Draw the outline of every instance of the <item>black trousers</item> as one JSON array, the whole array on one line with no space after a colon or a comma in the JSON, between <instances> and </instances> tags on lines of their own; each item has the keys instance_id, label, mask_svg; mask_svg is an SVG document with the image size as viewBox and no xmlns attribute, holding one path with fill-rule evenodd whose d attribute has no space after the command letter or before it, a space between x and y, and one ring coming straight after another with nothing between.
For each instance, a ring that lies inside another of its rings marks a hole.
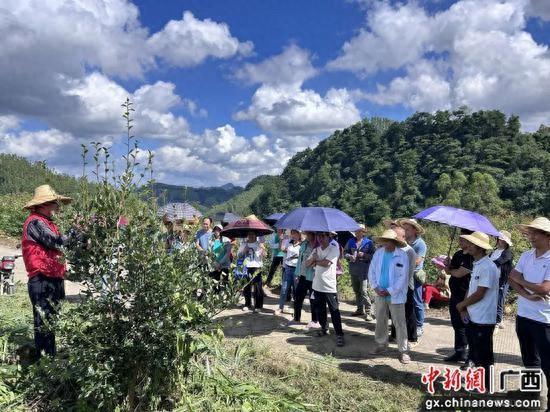
<instances>
[{"instance_id":1,"label":"black trousers","mask_svg":"<svg viewBox=\"0 0 550 412\"><path fill-rule=\"evenodd\" d=\"M469 359L474 363L476 367L483 367L485 370L485 383L487 390L489 390L490 376L490 371L489 366L494 364L493 340L494 324L487 325L485 324L477 324L470 321L466 326L467 339L469 343Z\"/></svg>"},{"instance_id":2,"label":"black trousers","mask_svg":"<svg viewBox=\"0 0 550 412\"><path fill-rule=\"evenodd\" d=\"M266 281L266 284L270 285L272 281L275 273L279 266L282 266L283 262L283 257L281 256L277 256L273 258L271 263Z\"/></svg>"},{"instance_id":3,"label":"black trousers","mask_svg":"<svg viewBox=\"0 0 550 412\"><path fill-rule=\"evenodd\" d=\"M456 305L464 299L462 298L453 297L452 293L449 303L449 310L452 327L453 327L455 336L454 343L454 348L455 352L459 352L466 353L468 345L468 341L466 331L466 326L462 320L460 314L456 308Z\"/></svg>"},{"instance_id":4,"label":"black trousers","mask_svg":"<svg viewBox=\"0 0 550 412\"><path fill-rule=\"evenodd\" d=\"M296 288L294 306L294 320L298 322L301 320L301 314L305 297L309 295L310 296L311 310L311 317L313 322L318 322L317 313L315 307L314 299L311 298L312 288L312 281L308 281L304 276L299 276L298 283Z\"/></svg>"},{"instance_id":5,"label":"black trousers","mask_svg":"<svg viewBox=\"0 0 550 412\"><path fill-rule=\"evenodd\" d=\"M323 331L328 331L327 308L327 304L331 315L333 327L337 336L343 336L343 332L338 300L336 293L329 293L314 291L314 299L318 320Z\"/></svg>"},{"instance_id":6,"label":"black trousers","mask_svg":"<svg viewBox=\"0 0 550 412\"><path fill-rule=\"evenodd\" d=\"M407 299L405 305L405 312L408 342L418 342L417 331L417 323L416 312L414 309L414 289L409 288L407 292ZM392 323L391 330L391 337L395 339L396 337L396 331L394 326Z\"/></svg>"},{"instance_id":7,"label":"black trousers","mask_svg":"<svg viewBox=\"0 0 550 412\"><path fill-rule=\"evenodd\" d=\"M263 300L264 296L262 286L262 275L258 268L248 268L248 273L251 280L244 288L243 293L245 300L245 306L251 307L252 303L252 296L254 296L254 307L257 309L263 308Z\"/></svg>"},{"instance_id":8,"label":"black trousers","mask_svg":"<svg viewBox=\"0 0 550 412\"><path fill-rule=\"evenodd\" d=\"M517 316L516 325L516 332L518 337L523 363L525 367L532 368L540 368L545 375L548 389L547 398L550 408L550 324L535 321L521 316Z\"/></svg>"},{"instance_id":9,"label":"black trousers","mask_svg":"<svg viewBox=\"0 0 550 412\"><path fill-rule=\"evenodd\" d=\"M57 312L60 301L65 298L64 283L63 279L54 279L40 274L29 279L28 286L28 292L33 307L34 329L34 335L35 347L39 357L43 352L51 356L56 356L55 334L50 329L48 324Z\"/></svg>"}]
</instances>

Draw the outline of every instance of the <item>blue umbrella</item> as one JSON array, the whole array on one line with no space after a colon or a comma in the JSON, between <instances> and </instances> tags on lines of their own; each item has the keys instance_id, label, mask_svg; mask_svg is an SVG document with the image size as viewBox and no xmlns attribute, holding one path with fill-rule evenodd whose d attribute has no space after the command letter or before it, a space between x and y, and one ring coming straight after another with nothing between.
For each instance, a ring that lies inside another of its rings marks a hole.
<instances>
[{"instance_id":1,"label":"blue umbrella","mask_svg":"<svg viewBox=\"0 0 550 412\"><path fill-rule=\"evenodd\" d=\"M333 208L319 207L302 207L294 210L284 215L274 226L279 229L296 229L302 231L327 232L336 231L355 231L359 229L359 224L352 218L342 211Z\"/></svg>"},{"instance_id":2,"label":"blue umbrella","mask_svg":"<svg viewBox=\"0 0 550 412\"><path fill-rule=\"evenodd\" d=\"M264 222L265 221L272 224L273 223L277 222L279 219L285 215L285 213L274 213L264 218Z\"/></svg>"}]
</instances>

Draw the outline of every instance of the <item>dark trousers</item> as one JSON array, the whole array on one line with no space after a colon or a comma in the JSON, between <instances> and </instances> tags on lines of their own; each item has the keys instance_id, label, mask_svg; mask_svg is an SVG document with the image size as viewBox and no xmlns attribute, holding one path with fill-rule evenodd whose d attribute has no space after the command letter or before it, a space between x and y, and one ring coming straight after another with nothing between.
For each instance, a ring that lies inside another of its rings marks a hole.
<instances>
[{"instance_id":1,"label":"dark trousers","mask_svg":"<svg viewBox=\"0 0 550 412\"><path fill-rule=\"evenodd\" d=\"M456 308L456 305L464 299L462 298L458 299L452 295L451 296L449 306L450 317L452 326L454 330L455 337L454 342L454 348L455 352L465 353L468 345L468 341L466 333L466 326L462 320L460 314Z\"/></svg>"},{"instance_id":2,"label":"dark trousers","mask_svg":"<svg viewBox=\"0 0 550 412\"><path fill-rule=\"evenodd\" d=\"M477 324L470 321L466 326L466 331L469 344L469 359L474 363L476 367L483 367L485 370L485 383L487 390L489 390L490 376L490 371L489 366L494 364L493 340L494 324L488 325Z\"/></svg>"},{"instance_id":3,"label":"dark trousers","mask_svg":"<svg viewBox=\"0 0 550 412\"><path fill-rule=\"evenodd\" d=\"M59 302L65 297L64 286L64 280L51 278L39 274L29 279L28 286L28 292L33 308L35 349L40 357L42 352L54 357L56 353L55 336L54 332L50 330L50 325L48 324L57 313Z\"/></svg>"},{"instance_id":4,"label":"dark trousers","mask_svg":"<svg viewBox=\"0 0 550 412\"><path fill-rule=\"evenodd\" d=\"M528 368L540 368L545 375L548 389L547 398L550 408L550 324L535 321L521 316L517 316L516 325L516 331L519 341L523 364Z\"/></svg>"},{"instance_id":5,"label":"dark trousers","mask_svg":"<svg viewBox=\"0 0 550 412\"><path fill-rule=\"evenodd\" d=\"M283 262L283 257L281 256L277 256L273 258L271 263L266 281L266 284L270 285L273 279L275 273L279 266L282 266Z\"/></svg>"},{"instance_id":6,"label":"dark trousers","mask_svg":"<svg viewBox=\"0 0 550 412\"><path fill-rule=\"evenodd\" d=\"M509 288L509 284L510 283L506 282L505 283L499 286L499 291L497 305L497 317L496 321L497 323L501 323L503 319L504 309L506 297L508 293Z\"/></svg>"},{"instance_id":7,"label":"dark trousers","mask_svg":"<svg viewBox=\"0 0 550 412\"><path fill-rule=\"evenodd\" d=\"M294 305L294 320L299 322L301 319L301 314L305 297L309 295L310 296L311 314L312 322L318 322L317 313L315 307L314 299L311 298L312 288L312 281L308 281L304 276L299 276L298 283L296 289Z\"/></svg>"},{"instance_id":8,"label":"dark trousers","mask_svg":"<svg viewBox=\"0 0 550 412\"><path fill-rule=\"evenodd\" d=\"M223 268L219 270L215 270L209 273L209 276L219 282L214 288L214 291L219 293L220 292L226 287L228 282L229 272L227 268Z\"/></svg>"},{"instance_id":9,"label":"dark trousers","mask_svg":"<svg viewBox=\"0 0 550 412\"><path fill-rule=\"evenodd\" d=\"M336 293L329 293L314 291L315 304L318 320L323 331L328 331L327 308L327 304L331 315L333 327L337 336L343 336L341 317L337 295Z\"/></svg>"},{"instance_id":10,"label":"dark trousers","mask_svg":"<svg viewBox=\"0 0 550 412\"><path fill-rule=\"evenodd\" d=\"M251 280L244 288L243 293L245 300L245 306L251 307L252 301L252 294L254 297L254 307L258 309L263 308L263 300L264 296L262 286L262 275L258 268L248 268L248 273Z\"/></svg>"},{"instance_id":11,"label":"dark trousers","mask_svg":"<svg viewBox=\"0 0 550 412\"><path fill-rule=\"evenodd\" d=\"M417 323L415 307L414 300L414 295L415 291L409 288L407 292L407 299L405 305L405 314L407 330L407 336L409 342L418 342L417 331ZM396 335L395 327L392 322L391 331L391 336L394 340Z\"/></svg>"}]
</instances>

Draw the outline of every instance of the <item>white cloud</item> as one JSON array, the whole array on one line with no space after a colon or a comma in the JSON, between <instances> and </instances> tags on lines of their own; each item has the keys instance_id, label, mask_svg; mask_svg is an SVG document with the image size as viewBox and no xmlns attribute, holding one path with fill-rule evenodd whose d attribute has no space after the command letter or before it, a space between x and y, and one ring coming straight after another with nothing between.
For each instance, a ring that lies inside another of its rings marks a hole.
<instances>
[{"instance_id":1,"label":"white cloud","mask_svg":"<svg viewBox=\"0 0 550 412\"><path fill-rule=\"evenodd\" d=\"M236 72L236 77L249 83L261 83L260 87L254 93L251 104L247 109L238 112L233 116L237 120L249 120L258 124L263 130L280 135L314 135L322 133L329 133L339 128L348 126L352 123L360 120L360 113L354 103L361 95L344 89L330 88L323 97L314 90L303 88L303 83L317 74L318 70L311 64L311 53L294 45L285 48L281 54L270 57L256 64L246 64Z\"/></svg>"},{"instance_id":2,"label":"white cloud","mask_svg":"<svg viewBox=\"0 0 550 412\"><path fill-rule=\"evenodd\" d=\"M377 92L368 94L367 98L376 103L384 105L394 105L401 104L414 110L426 110L430 111L467 105L474 109L501 109L507 113L520 115L524 128L531 131L540 125L541 119L550 119L550 98L543 85L550 85L550 54L546 44L537 44L531 35L525 31L526 16L534 14L545 16L546 7L537 1L517 0L487 0L482 2L471 0L462 0L455 3L446 10L430 15L415 2L401 3L393 6L386 2L378 3L367 10L367 28L362 29L358 35L344 44L341 55L327 65L329 69L350 70L362 77L386 69L405 69L405 75L399 75L390 80L387 85L377 85Z\"/></svg>"},{"instance_id":3,"label":"white cloud","mask_svg":"<svg viewBox=\"0 0 550 412\"><path fill-rule=\"evenodd\" d=\"M15 116L11 115L7 115L3 116L0 116L0 133L3 133L19 128L20 124L20 123L19 119Z\"/></svg>"},{"instance_id":4,"label":"white cloud","mask_svg":"<svg viewBox=\"0 0 550 412\"><path fill-rule=\"evenodd\" d=\"M67 156L71 157L75 156L75 149L78 157L79 150L78 143L71 134L60 132L59 130L52 129L34 132L24 131L16 133L8 133L0 138L0 151L14 154L34 160L52 159L61 160Z\"/></svg>"},{"instance_id":5,"label":"white cloud","mask_svg":"<svg viewBox=\"0 0 550 412\"><path fill-rule=\"evenodd\" d=\"M311 55L309 51L302 49L295 45L290 45L284 49L282 53L266 59L260 63L256 64L247 63L240 69L236 73L236 78L252 84L259 83L274 85L287 84L302 84L304 81L317 75L318 71L311 63Z\"/></svg>"},{"instance_id":6,"label":"white cloud","mask_svg":"<svg viewBox=\"0 0 550 412\"><path fill-rule=\"evenodd\" d=\"M262 85L254 94L251 105L248 109L236 113L235 120L251 120L257 123L263 130L284 134L304 134L308 135L331 132L338 128L346 127L360 119L360 114L354 103L354 95L345 89L329 89L324 97L312 90L304 90L297 86L280 86Z\"/></svg>"},{"instance_id":7,"label":"white cloud","mask_svg":"<svg viewBox=\"0 0 550 412\"><path fill-rule=\"evenodd\" d=\"M181 20L168 22L164 28L150 37L147 41L147 45L152 54L158 56L177 67L187 67L199 64L209 57L225 59L238 54L246 55L252 52L254 45L250 42L241 43L237 38L231 36L229 28L225 23L217 23L209 19L203 20L196 19L191 12L185 11Z\"/></svg>"},{"instance_id":8,"label":"white cloud","mask_svg":"<svg viewBox=\"0 0 550 412\"><path fill-rule=\"evenodd\" d=\"M545 21L550 21L550 2L547 0L530 0L528 9L528 13L533 16L539 17Z\"/></svg>"}]
</instances>

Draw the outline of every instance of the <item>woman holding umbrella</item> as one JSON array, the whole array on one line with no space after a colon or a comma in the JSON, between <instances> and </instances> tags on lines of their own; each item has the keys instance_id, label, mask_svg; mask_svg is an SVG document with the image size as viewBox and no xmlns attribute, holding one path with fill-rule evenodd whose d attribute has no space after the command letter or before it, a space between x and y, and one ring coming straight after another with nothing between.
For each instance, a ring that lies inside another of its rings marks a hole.
<instances>
[{"instance_id":1,"label":"woman holding umbrella","mask_svg":"<svg viewBox=\"0 0 550 412\"><path fill-rule=\"evenodd\" d=\"M263 308L263 301L262 278L261 269L263 265L263 259L265 255L265 248L264 244L258 241L258 236L268 235L274 231L255 216L251 215L243 219L241 219L229 224L221 233L222 236L226 236L230 238L245 238L238 250L237 255L238 259L243 259L243 263L247 270L248 276L250 280L244 288L243 292L245 300L243 311L248 311L252 308L254 310ZM254 297L254 306L252 307L252 293Z\"/></svg>"},{"instance_id":2,"label":"woman holding umbrella","mask_svg":"<svg viewBox=\"0 0 550 412\"><path fill-rule=\"evenodd\" d=\"M265 248L263 243L258 242L256 233L253 231L249 231L246 240L240 244L237 254L238 258L244 258L244 264L247 269L249 277L251 280L244 288L243 292L245 300L243 311L249 311L252 307L252 289L254 289L254 302L253 311L263 308L263 301L262 278L261 269L263 265L263 258L265 254Z\"/></svg>"}]
</instances>

